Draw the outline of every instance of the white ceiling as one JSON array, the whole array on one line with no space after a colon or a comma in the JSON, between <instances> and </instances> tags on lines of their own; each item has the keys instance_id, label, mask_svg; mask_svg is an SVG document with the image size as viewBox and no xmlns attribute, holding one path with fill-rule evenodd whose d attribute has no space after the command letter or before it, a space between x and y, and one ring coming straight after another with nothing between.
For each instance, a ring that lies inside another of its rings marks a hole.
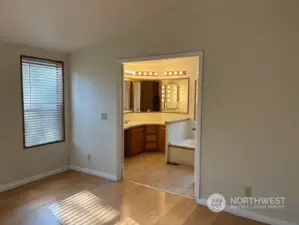
<instances>
[{"instance_id":1,"label":"white ceiling","mask_svg":"<svg viewBox=\"0 0 299 225\"><path fill-rule=\"evenodd\" d=\"M188 0L0 0L0 40L14 43L43 48L64 52L71 52L83 47L88 46L114 38L128 37L136 32L141 32L150 24L158 24L162 22L167 22L172 15L180 15Z\"/></svg>"}]
</instances>

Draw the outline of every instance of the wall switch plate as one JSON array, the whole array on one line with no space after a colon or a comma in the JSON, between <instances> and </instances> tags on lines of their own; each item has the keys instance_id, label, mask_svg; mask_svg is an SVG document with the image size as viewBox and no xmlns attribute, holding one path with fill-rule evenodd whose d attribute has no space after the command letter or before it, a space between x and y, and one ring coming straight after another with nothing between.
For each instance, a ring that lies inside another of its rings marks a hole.
<instances>
[{"instance_id":1,"label":"wall switch plate","mask_svg":"<svg viewBox=\"0 0 299 225\"><path fill-rule=\"evenodd\" d=\"M107 120L107 113L101 113L101 120Z\"/></svg>"}]
</instances>

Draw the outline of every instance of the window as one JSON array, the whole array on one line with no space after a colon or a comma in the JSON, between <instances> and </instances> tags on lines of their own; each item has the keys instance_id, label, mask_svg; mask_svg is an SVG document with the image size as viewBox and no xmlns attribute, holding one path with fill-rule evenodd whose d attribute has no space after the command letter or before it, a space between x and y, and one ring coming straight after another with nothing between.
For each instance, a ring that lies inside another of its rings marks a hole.
<instances>
[{"instance_id":1,"label":"window","mask_svg":"<svg viewBox=\"0 0 299 225\"><path fill-rule=\"evenodd\" d=\"M24 148L28 148L57 142L61 142L65 140L64 127L64 107L63 66L63 62L34 58L33 57L21 56L22 91L23 101L23 117L24 139Z\"/></svg>"}]
</instances>

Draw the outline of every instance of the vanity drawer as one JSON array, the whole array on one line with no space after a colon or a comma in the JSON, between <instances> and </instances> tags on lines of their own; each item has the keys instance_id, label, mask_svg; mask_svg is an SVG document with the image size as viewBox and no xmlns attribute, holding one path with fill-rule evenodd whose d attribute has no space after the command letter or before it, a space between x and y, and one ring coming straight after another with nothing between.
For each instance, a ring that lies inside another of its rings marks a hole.
<instances>
[{"instance_id":1,"label":"vanity drawer","mask_svg":"<svg viewBox=\"0 0 299 225\"><path fill-rule=\"evenodd\" d=\"M147 134L146 137L146 142L153 142L157 141L157 135L155 134Z\"/></svg>"},{"instance_id":2,"label":"vanity drawer","mask_svg":"<svg viewBox=\"0 0 299 225\"><path fill-rule=\"evenodd\" d=\"M146 126L146 134L156 134L157 132L157 126Z\"/></svg>"},{"instance_id":3,"label":"vanity drawer","mask_svg":"<svg viewBox=\"0 0 299 225\"><path fill-rule=\"evenodd\" d=\"M146 149L157 149L157 142L150 142L146 143L146 147L145 145Z\"/></svg>"}]
</instances>

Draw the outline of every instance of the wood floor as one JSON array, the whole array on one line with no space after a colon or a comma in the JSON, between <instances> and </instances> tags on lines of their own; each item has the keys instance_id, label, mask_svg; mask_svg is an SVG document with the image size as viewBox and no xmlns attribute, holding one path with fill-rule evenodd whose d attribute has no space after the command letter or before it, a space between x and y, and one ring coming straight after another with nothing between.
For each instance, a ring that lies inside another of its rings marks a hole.
<instances>
[{"instance_id":1,"label":"wood floor","mask_svg":"<svg viewBox=\"0 0 299 225\"><path fill-rule=\"evenodd\" d=\"M190 166L178 165L173 165L165 164L165 157L164 153L142 153L125 159L124 168L124 178L125 180L134 182L162 190L172 193L178 194L184 196L194 198L194 168Z\"/></svg>"},{"instance_id":2,"label":"wood floor","mask_svg":"<svg viewBox=\"0 0 299 225\"><path fill-rule=\"evenodd\" d=\"M164 225L263 225L260 223L237 217L227 213L213 213L206 208L196 205L195 201L191 199L126 182L117 183L89 175L72 171L68 171L9 191L0 193L0 224L3 225L105 225L151 225L149 224Z\"/></svg>"}]
</instances>

